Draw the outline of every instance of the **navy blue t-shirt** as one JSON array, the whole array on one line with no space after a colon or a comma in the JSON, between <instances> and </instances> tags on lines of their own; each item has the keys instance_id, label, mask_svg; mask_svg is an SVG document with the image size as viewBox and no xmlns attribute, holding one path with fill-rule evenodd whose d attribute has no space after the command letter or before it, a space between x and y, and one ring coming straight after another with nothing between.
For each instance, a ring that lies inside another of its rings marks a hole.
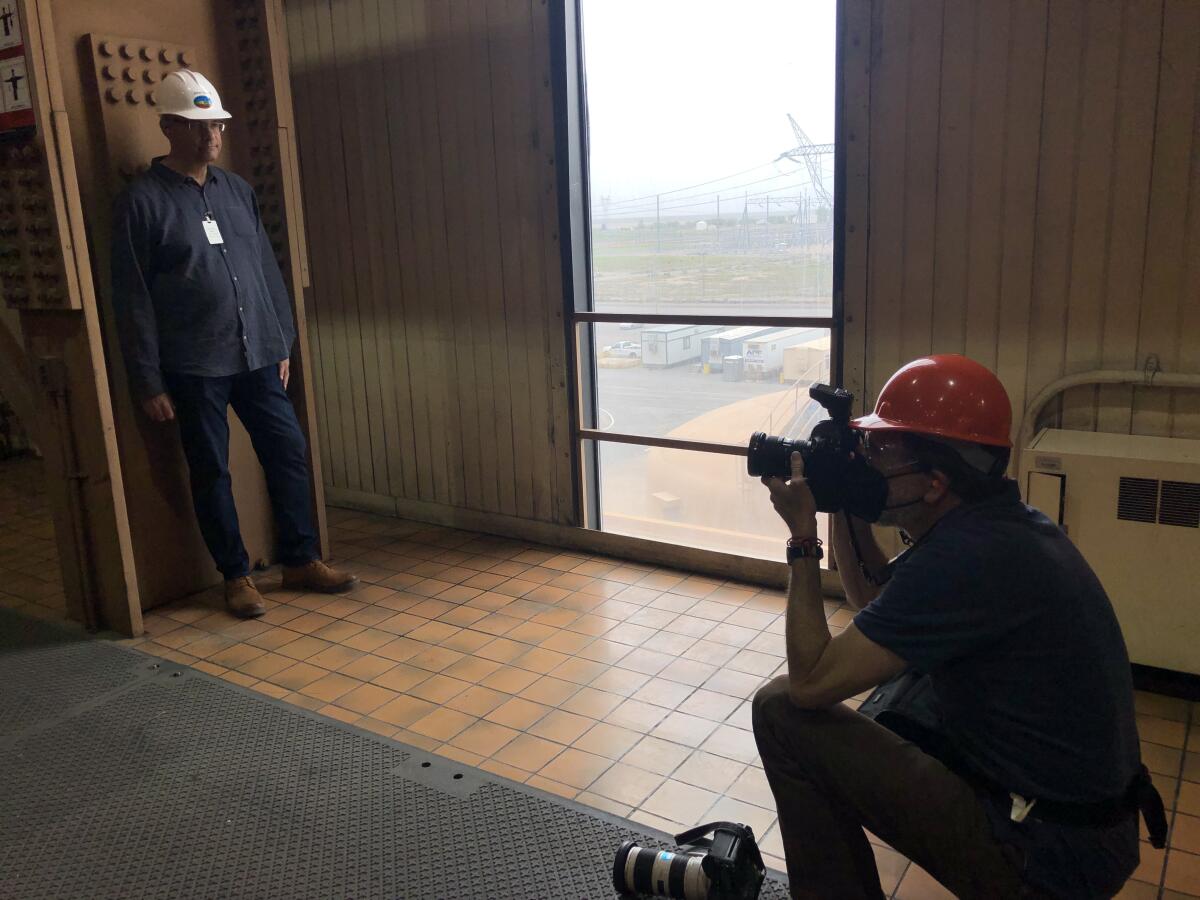
<instances>
[{"instance_id":1,"label":"navy blue t-shirt","mask_svg":"<svg viewBox=\"0 0 1200 900\"><path fill-rule=\"evenodd\" d=\"M1122 794L1141 767L1130 666L1124 641L1110 602L1093 571L1064 533L1040 512L1021 503L1015 482L1002 495L952 510L904 557L877 598L855 616L855 624L864 635L930 676L948 740L975 770L1021 796L1079 803L1106 801ZM1109 829L1066 827L1029 819L1021 825L1009 821L1007 808L991 810L997 836L1026 850L1028 881L1063 896L1092 896L1114 892L1138 864L1138 835L1136 818Z\"/></svg>"}]
</instances>

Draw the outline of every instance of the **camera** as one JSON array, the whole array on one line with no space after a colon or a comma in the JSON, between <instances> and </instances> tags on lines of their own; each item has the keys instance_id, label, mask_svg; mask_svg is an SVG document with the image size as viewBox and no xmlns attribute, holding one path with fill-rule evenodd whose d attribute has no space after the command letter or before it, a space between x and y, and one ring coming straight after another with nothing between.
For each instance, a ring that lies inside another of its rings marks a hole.
<instances>
[{"instance_id":1,"label":"camera","mask_svg":"<svg viewBox=\"0 0 1200 900\"><path fill-rule=\"evenodd\" d=\"M855 450L859 439L849 425L850 415L854 397L849 391L823 384L813 384L809 390L809 396L829 412L830 418L816 424L808 440L792 440L759 432L754 433L751 438L747 458L749 475L756 477L787 477L791 471L790 457L792 452L800 451L807 471L814 456L827 455L847 456Z\"/></svg>"},{"instance_id":2,"label":"camera","mask_svg":"<svg viewBox=\"0 0 1200 900\"><path fill-rule=\"evenodd\" d=\"M747 451L747 471L753 477L788 477L791 472L790 456L794 452L800 452L804 465L804 476L820 512L835 513L844 509L868 522L877 520L887 501L887 481L867 463L859 451L859 434L849 425L854 396L848 390L815 383L809 390L809 396L829 413L829 418L817 423L807 440L792 440L759 432L752 434Z\"/></svg>"},{"instance_id":3,"label":"camera","mask_svg":"<svg viewBox=\"0 0 1200 900\"><path fill-rule=\"evenodd\" d=\"M676 852L641 847L635 841L625 841L617 852L613 868L613 884L622 897L667 897L679 900L754 900L758 897L765 874L765 867L751 827L729 822L718 822L700 826L676 836L676 842L686 849Z\"/></svg>"}]
</instances>

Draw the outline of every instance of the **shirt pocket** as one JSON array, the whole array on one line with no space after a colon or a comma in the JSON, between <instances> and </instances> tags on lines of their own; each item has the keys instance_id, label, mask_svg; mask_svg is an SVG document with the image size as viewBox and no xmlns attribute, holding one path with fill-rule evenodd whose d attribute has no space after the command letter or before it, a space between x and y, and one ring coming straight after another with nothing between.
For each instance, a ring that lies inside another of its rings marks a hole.
<instances>
[{"instance_id":1,"label":"shirt pocket","mask_svg":"<svg viewBox=\"0 0 1200 900\"><path fill-rule=\"evenodd\" d=\"M257 231L257 225L256 218L247 210L239 206L232 206L221 209L220 214L219 224L223 229L227 227L231 234L244 238L253 238Z\"/></svg>"}]
</instances>

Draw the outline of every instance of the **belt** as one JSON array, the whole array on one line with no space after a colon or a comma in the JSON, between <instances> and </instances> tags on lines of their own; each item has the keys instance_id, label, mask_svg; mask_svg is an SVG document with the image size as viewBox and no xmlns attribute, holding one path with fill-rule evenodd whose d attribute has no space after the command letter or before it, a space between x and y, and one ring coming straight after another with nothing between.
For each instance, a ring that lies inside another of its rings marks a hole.
<instances>
[{"instance_id":1,"label":"belt","mask_svg":"<svg viewBox=\"0 0 1200 900\"><path fill-rule=\"evenodd\" d=\"M1148 769L1143 765L1120 797L1091 803L1072 803L1041 798L1027 799L1011 793L998 784L974 771L958 771L963 777L992 794L1013 799L1014 820L1021 821L1027 816L1051 823L1085 827L1110 827L1121 823L1130 816L1140 812L1145 820L1152 845L1160 849L1164 847L1168 828L1163 802L1151 779Z\"/></svg>"}]
</instances>

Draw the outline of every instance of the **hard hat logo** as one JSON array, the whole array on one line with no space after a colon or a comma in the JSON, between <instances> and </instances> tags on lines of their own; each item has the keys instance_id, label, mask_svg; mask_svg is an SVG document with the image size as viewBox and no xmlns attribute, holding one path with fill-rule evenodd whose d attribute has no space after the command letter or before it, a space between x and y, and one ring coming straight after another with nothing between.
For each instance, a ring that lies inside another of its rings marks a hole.
<instances>
[{"instance_id":1,"label":"hard hat logo","mask_svg":"<svg viewBox=\"0 0 1200 900\"><path fill-rule=\"evenodd\" d=\"M223 107L219 93L213 84L199 72L184 68L168 74L157 91L157 105L156 112L160 115L174 116L187 119L206 120L229 119L231 115Z\"/></svg>"}]
</instances>

